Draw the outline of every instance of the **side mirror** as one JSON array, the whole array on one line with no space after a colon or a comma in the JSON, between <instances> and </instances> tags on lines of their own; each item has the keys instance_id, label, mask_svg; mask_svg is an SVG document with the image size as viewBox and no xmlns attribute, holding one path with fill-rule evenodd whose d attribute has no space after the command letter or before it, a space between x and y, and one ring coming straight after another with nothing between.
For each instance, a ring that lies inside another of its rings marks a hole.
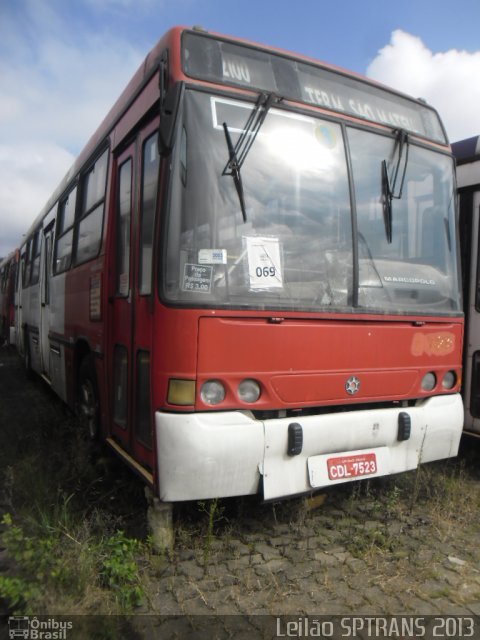
<instances>
[{"instance_id":1,"label":"side mirror","mask_svg":"<svg viewBox=\"0 0 480 640\"><path fill-rule=\"evenodd\" d=\"M169 154L173 148L176 119L180 102L184 91L184 82L178 82L169 88L161 102L160 109L160 122L158 144L160 155L164 156Z\"/></svg>"}]
</instances>

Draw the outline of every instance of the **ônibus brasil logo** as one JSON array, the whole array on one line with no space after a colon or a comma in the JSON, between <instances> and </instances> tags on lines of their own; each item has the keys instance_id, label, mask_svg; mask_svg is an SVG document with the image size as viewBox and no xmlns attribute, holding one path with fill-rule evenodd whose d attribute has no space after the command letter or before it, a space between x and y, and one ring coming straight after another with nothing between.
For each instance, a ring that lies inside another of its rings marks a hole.
<instances>
[{"instance_id":1,"label":"\u00f4nibus brasil logo","mask_svg":"<svg viewBox=\"0 0 480 640\"><path fill-rule=\"evenodd\" d=\"M72 629L73 625L72 621L60 621L50 618L40 620L36 617L22 616L10 616L8 621L9 629L9 639L22 638L25 640L67 640L67 631Z\"/></svg>"}]
</instances>

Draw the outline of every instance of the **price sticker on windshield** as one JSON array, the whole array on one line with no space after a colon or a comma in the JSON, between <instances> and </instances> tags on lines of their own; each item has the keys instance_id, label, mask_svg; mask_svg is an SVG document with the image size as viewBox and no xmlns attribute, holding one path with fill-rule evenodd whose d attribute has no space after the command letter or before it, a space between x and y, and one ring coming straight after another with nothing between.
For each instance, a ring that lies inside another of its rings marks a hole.
<instances>
[{"instance_id":1,"label":"price sticker on windshield","mask_svg":"<svg viewBox=\"0 0 480 640\"><path fill-rule=\"evenodd\" d=\"M260 237L245 237L248 259L249 279L250 289L255 290L260 290L278 288L283 288L283 277L281 267L281 258L280 243L278 238Z\"/></svg>"}]
</instances>

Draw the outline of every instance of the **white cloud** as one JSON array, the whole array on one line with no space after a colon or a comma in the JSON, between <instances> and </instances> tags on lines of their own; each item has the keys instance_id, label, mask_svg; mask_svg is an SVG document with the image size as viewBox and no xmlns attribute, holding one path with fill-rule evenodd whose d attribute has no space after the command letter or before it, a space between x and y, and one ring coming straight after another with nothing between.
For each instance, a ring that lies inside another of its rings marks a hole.
<instances>
[{"instance_id":1,"label":"white cloud","mask_svg":"<svg viewBox=\"0 0 480 640\"><path fill-rule=\"evenodd\" d=\"M7 136L13 139L34 137L59 140L77 154L100 122L140 63L142 56L126 43L115 39L89 36L78 46L60 40L50 39L41 42L35 50L36 61L32 64L18 63L11 59L0 61L0 75L2 79L0 90L0 102L3 128Z\"/></svg>"},{"instance_id":2,"label":"white cloud","mask_svg":"<svg viewBox=\"0 0 480 640\"><path fill-rule=\"evenodd\" d=\"M64 175L73 162L74 156L55 144L36 142L34 146L23 143L14 146L8 145L0 145L0 169L1 173L0 188L0 216L1 224L0 247L0 256L5 255L20 243L22 236L27 231L34 219L48 199L56 185Z\"/></svg>"},{"instance_id":3,"label":"white cloud","mask_svg":"<svg viewBox=\"0 0 480 640\"><path fill-rule=\"evenodd\" d=\"M146 52L136 50L124 40L111 34L107 28L102 32L83 31L81 38L75 31L75 24L71 25L51 9L45 13L36 10L37 3L26 0L23 7L24 11L16 24L15 15L2 16L0 32L0 128L2 132L0 152L0 258L17 246L21 238L67 171L75 158L93 133L140 64Z\"/></svg>"},{"instance_id":4,"label":"white cloud","mask_svg":"<svg viewBox=\"0 0 480 640\"><path fill-rule=\"evenodd\" d=\"M466 51L451 50L444 52L434 53L427 48L421 39L397 29L392 34L390 43L380 50L377 56L368 67L367 76L410 95L423 98L439 112L447 131L450 141L455 141L480 134L480 122L478 116L478 105L480 101L480 51L471 53Z\"/></svg>"}]
</instances>

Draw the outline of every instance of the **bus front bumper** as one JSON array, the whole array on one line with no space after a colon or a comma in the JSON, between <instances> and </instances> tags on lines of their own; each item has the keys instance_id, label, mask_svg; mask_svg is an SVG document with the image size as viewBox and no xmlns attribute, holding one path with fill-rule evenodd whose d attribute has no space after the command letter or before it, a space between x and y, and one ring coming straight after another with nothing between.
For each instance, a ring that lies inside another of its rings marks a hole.
<instances>
[{"instance_id":1,"label":"bus front bumper","mask_svg":"<svg viewBox=\"0 0 480 640\"><path fill-rule=\"evenodd\" d=\"M249 412L237 411L183 414L156 412L155 418L160 499L167 502L256 494L263 485L263 495L266 500L313 491L322 487L363 478L389 475L413 469L420 464L457 455L463 424L463 406L460 394L431 397L415 407L358 410L291 418L258 420ZM289 428L297 433L297 454L288 453Z\"/></svg>"}]
</instances>

